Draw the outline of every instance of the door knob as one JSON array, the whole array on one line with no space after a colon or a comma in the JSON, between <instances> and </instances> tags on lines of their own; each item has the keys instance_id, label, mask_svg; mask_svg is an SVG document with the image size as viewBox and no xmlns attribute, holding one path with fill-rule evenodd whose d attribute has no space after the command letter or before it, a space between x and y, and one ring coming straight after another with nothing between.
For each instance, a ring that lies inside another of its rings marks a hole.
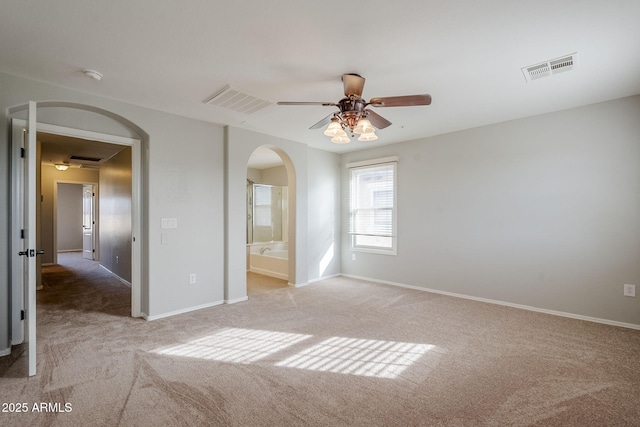
<instances>
[{"instance_id":1,"label":"door knob","mask_svg":"<svg viewBox=\"0 0 640 427\"><path fill-rule=\"evenodd\" d=\"M37 255L42 255L46 252L44 250L40 250L28 249L24 251L19 251L18 254L20 256L34 257Z\"/></svg>"}]
</instances>

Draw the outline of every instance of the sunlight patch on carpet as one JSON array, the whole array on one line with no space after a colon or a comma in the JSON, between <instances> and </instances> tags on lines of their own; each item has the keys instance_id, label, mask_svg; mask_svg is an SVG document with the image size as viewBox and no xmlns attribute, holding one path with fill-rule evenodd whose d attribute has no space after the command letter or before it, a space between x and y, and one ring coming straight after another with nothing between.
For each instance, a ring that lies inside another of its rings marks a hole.
<instances>
[{"instance_id":1,"label":"sunlight patch on carpet","mask_svg":"<svg viewBox=\"0 0 640 427\"><path fill-rule=\"evenodd\" d=\"M269 331L234 328L226 328L214 334L183 344L158 349L151 351L157 354L178 356L244 364L257 361L309 338L311 335Z\"/></svg>"},{"instance_id":2,"label":"sunlight patch on carpet","mask_svg":"<svg viewBox=\"0 0 640 427\"><path fill-rule=\"evenodd\" d=\"M422 356L434 347L433 345L398 342L340 337L332 337L318 344L308 348L289 358L276 364L276 366L363 376L394 379Z\"/></svg>"}]
</instances>

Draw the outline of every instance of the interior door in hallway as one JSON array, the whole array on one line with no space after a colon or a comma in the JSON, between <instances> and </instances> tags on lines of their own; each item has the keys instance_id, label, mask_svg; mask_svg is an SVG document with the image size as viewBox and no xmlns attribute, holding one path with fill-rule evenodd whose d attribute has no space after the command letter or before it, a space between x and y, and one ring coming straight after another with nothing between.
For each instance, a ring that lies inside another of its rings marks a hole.
<instances>
[{"instance_id":1,"label":"interior door in hallway","mask_svg":"<svg viewBox=\"0 0 640 427\"><path fill-rule=\"evenodd\" d=\"M83 258L93 260L95 259L95 193L93 185L83 185Z\"/></svg>"}]
</instances>

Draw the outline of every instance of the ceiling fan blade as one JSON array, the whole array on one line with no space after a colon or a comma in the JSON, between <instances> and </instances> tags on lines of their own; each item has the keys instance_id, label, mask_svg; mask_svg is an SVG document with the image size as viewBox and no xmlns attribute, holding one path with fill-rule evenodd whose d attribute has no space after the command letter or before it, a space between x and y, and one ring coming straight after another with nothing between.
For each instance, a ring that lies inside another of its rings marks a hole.
<instances>
[{"instance_id":1,"label":"ceiling fan blade","mask_svg":"<svg viewBox=\"0 0 640 427\"><path fill-rule=\"evenodd\" d=\"M332 102L299 102L295 101L293 102L277 102L277 105L313 105L332 106L336 106L338 105Z\"/></svg>"},{"instance_id":2,"label":"ceiling fan blade","mask_svg":"<svg viewBox=\"0 0 640 427\"><path fill-rule=\"evenodd\" d=\"M371 110L368 109L364 111L367 113L367 117L373 126L377 128L378 129L383 129L391 125L392 123L383 117Z\"/></svg>"},{"instance_id":3,"label":"ceiling fan blade","mask_svg":"<svg viewBox=\"0 0 640 427\"><path fill-rule=\"evenodd\" d=\"M342 78L344 89L345 96L348 97L351 95L356 95L359 99L362 94L365 82L365 78L364 78L357 74L343 74Z\"/></svg>"},{"instance_id":4,"label":"ceiling fan blade","mask_svg":"<svg viewBox=\"0 0 640 427\"><path fill-rule=\"evenodd\" d=\"M309 128L312 129L317 129L323 127L329 123L334 116L334 114L332 113L321 120Z\"/></svg>"},{"instance_id":5,"label":"ceiling fan blade","mask_svg":"<svg viewBox=\"0 0 640 427\"><path fill-rule=\"evenodd\" d=\"M432 100L430 95L426 94L416 95L400 96L390 97L372 98L369 102L369 104L375 107L387 107L410 106L430 105Z\"/></svg>"}]
</instances>

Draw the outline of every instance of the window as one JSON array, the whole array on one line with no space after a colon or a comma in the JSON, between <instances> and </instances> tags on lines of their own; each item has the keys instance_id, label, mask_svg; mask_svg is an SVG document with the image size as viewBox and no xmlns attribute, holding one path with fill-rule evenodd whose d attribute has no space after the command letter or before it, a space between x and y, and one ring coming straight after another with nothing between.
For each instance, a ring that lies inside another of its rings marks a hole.
<instances>
[{"instance_id":1,"label":"window","mask_svg":"<svg viewBox=\"0 0 640 427\"><path fill-rule=\"evenodd\" d=\"M351 235L353 249L381 253L396 254L396 183L397 157L348 164L350 188L349 198L350 206L349 231Z\"/></svg>"},{"instance_id":2,"label":"window","mask_svg":"<svg viewBox=\"0 0 640 427\"><path fill-rule=\"evenodd\" d=\"M254 184L254 215L255 225L271 227L272 223L271 214L272 210L271 206L272 202L271 186Z\"/></svg>"}]
</instances>

